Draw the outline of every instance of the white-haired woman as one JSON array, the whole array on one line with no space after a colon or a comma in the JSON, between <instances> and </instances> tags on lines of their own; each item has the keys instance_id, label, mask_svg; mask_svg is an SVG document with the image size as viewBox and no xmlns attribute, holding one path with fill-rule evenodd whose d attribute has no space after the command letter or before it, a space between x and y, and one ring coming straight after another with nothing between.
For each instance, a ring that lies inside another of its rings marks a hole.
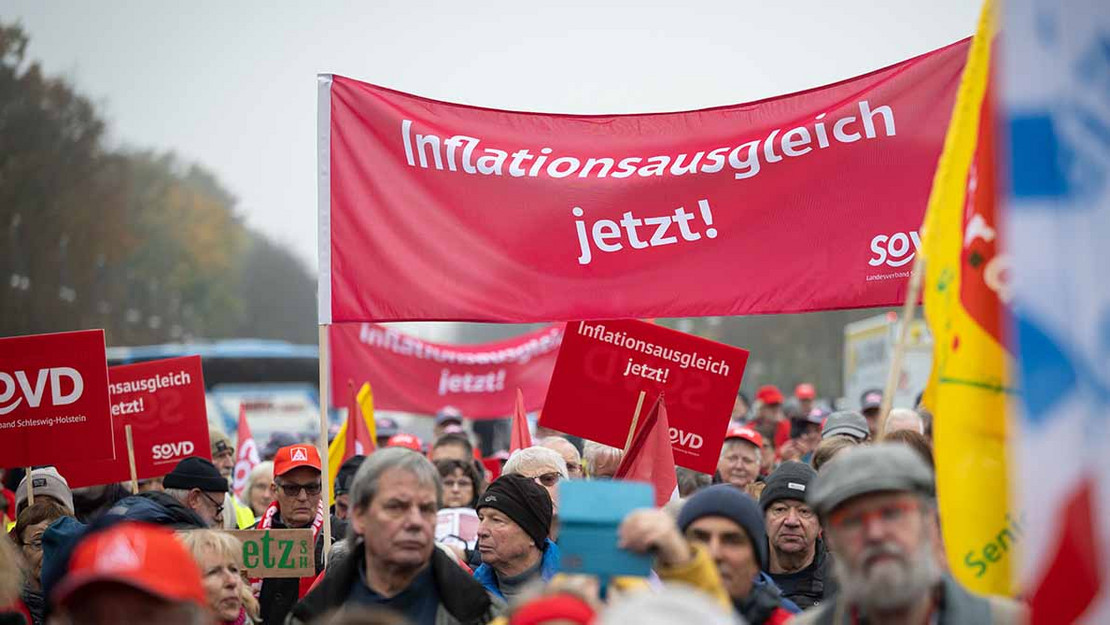
<instances>
[{"instance_id":1,"label":"white-haired woman","mask_svg":"<svg viewBox=\"0 0 1110 625\"><path fill-rule=\"evenodd\" d=\"M250 471L242 497L246 505L250 507L256 518L261 518L273 500L272 492L270 487L273 482L273 461L266 461L258 464Z\"/></svg>"},{"instance_id":2,"label":"white-haired woman","mask_svg":"<svg viewBox=\"0 0 1110 625\"><path fill-rule=\"evenodd\" d=\"M227 533L211 530L196 530L179 533L181 540L191 552L201 573L210 608L220 625L245 625L255 622L259 613L259 605L243 575L242 543Z\"/></svg>"}]
</instances>

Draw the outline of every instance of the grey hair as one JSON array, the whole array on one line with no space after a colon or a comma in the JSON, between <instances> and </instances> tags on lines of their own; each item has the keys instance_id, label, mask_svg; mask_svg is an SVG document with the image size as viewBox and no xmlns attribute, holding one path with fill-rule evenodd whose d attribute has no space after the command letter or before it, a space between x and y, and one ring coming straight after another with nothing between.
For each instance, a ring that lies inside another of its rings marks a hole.
<instances>
[{"instance_id":1,"label":"grey hair","mask_svg":"<svg viewBox=\"0 0 1110 625\"><path fill-rule=\"evenodd\" d=\"M178 501L183 505L187 506L187 499L192 489L166 488L163 493Z\"/></svg>"},{"instance_id":2,"label":"grey hair","mask_svg":"<svg viewBox=\"0 0 1110 625\"><path fill-rule=\"evenodd\" d=\"M250 491L258 480L262 478L267 478L271 483L274 478L274 465L272 461L264 461L253 467L249 474L245 485L244 490L248 498Z\"/></svg>"},{"instance_id":3,"label":"grey hair","mask_svg":"<svg viewBox=\"0 0 1110 625\"><path fill-rule=\"evenodd\" d=\"M569 475L565 459L557 452L546 447L534 446L518 450L512 454L503 467L502 474L518 474L523 475L527 472L532 472L536 469L544 469L553 465L564 480L568 479Z\"/></svg>"},{"instance_id":4,"label":"grey hair","mask_svg":"<svg viewBox=\"0 0 1110 625\"><path fill-rule=\"evenodd\" d=\"M410 473L416 477L419 484L435 487L437 507L441 505L443 492L438 471L431 461L417 452L402 447L391 447L376 451L366 458L358 470L352 482L350 499L352 510L365 510L372 502L377 492L382 475L388 470L397 469Z\"/></svg>"}]
</instances>

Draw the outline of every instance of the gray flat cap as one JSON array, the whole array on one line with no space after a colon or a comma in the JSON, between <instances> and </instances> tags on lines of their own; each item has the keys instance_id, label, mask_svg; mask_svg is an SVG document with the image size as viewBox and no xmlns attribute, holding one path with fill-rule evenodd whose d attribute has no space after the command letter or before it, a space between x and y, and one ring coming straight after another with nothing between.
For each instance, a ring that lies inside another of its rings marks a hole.
<instances>
[{"instance_id":1,"label":"gray flat cap","mask_svg":"<svg viewBox=\"0 0 1110 625\"><path fill-rule=\"evenodd\" d=\"M860 413L852 411L840 411L832 414L828 417L822 430L822 440L835 435L848 435L860 441L867 439L871 433L867 420Z\"/></svg>"},{"instance_id":2,"label":"gray flat cap","mask_svg":"<svg viewBox=\"0 0 1110 625\"><path fill-rule=\"evenodd\" d=\"M883 443L875 445L858 447L834 459L823 466L807 495L807 503L822 516L826 516L845 501L861 495L880 492L903 491L932 496L934 492L934 479L931 471L920 457L905 444Z\"/></svg>"}]
</instances>

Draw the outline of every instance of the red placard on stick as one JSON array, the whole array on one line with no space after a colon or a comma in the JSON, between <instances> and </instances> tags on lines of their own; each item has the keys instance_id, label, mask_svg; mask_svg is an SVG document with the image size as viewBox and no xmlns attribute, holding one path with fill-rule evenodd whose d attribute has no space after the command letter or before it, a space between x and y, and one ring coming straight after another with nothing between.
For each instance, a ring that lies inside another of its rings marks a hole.
<instances>
[{"instance_id":1,"label":"red placard on stick","mask_svg":"<svg viewBox=\"0 0 1110 625\"><path fill-rule=\"evenodd\" d=\"M125 425L131 425L137 478L144 479L165 475L182 459L189 456L211 457L201 360L200 356L188 356L112 367L109 371L112 413L114 417L116 445L120 452L115 460L81 463L65 459L56 462L59 471L73 488L129 480L130 474L126 450Z\"/></svg>"},{"instance_id":2,"label":"red placard on stick","mask_svg":"<svg viewBox=\"0 0 1110 625\"><path fill-rule=\"evenodd\" d=\"M62 460L86 462L124 456L124 448L114 444L112 416L110 410L104 334L103 330L82 331L6 338L0 338L0 462L9 467L49 464Z\"/></svg>"},{"instance_id":3,"label":"red placard on stick","mask_svg":"<svg viewBox=\"0 0 1110 625\"><path fill-rule=\"evenodd\" d=\"M748 351L634 319L575 323L567 325L539 423L543 426L622 449L628 440L639 393L644 390L651 401L664 391L675 464L708 474L714 472L748 356Z\"/></svg>"}]
</instances>

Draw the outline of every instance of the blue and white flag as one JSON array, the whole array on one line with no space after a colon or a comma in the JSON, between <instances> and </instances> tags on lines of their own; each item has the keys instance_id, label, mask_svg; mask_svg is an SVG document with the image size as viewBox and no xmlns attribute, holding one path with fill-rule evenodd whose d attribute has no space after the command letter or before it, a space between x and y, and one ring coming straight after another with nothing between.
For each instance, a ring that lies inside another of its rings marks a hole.
<instances>
[{"instance_id":1,"label":"blue and white flag","mask_svg":"<svg viewBox=\"0 0 1110 625\"><path fill-rule=\"evenodd\" d=\"M1013 477L1024 518L1020 519L1023 555L1019 582L1032 603L1034 623L1110 623L1110 404L1110 72L1110 3L1105 0L1012 0L1005 3L1002 28L1000 120L1010 146L1000 156L1013 265L1011 280L1022 390L1015 449L1017 473Z\"/></svg>"}]
</instances>

